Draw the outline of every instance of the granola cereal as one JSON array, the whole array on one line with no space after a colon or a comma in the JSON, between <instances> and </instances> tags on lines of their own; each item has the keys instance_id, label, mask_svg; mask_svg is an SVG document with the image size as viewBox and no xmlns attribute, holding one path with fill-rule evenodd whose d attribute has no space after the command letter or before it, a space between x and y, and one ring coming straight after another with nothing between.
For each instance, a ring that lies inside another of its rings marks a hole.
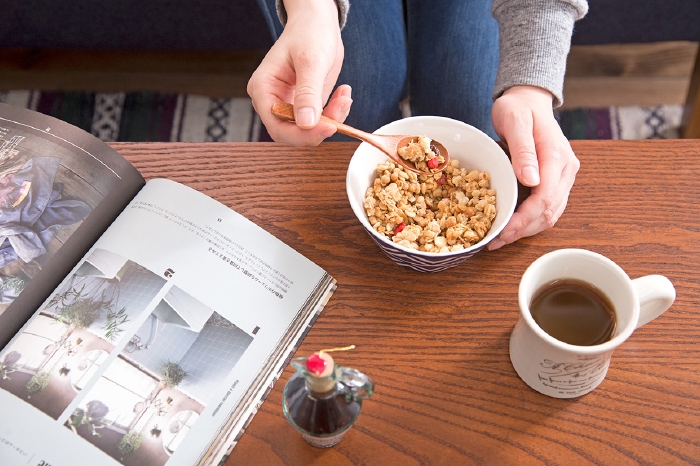
<instances>
[{"instance_id":1,"label":"granola cereal","mask_svg":"<svg viewBox=\"0 0 700 466\"><path fill-rule=\"evenodd\" d=\"M407 171L389 159L377 166L377 177L365 193L364 208L370 223L375 230L400 245L421 251L439 253L459 251L476 244L487 234L496 215L496 191L490 187L489 173L459 168L459 161L453 158L443 172L430 175L419 175Z\"/></svg>"},{"instance_id":2,"label":"granola cereal","mask_svg":"<svg viewBox=\"0 0 700 466\"><path fill-rule=\"evenodd\" d=\"M406 146L402 147L397 150L398 154L404 159L414 163L417 169L425 172L432 171L445 161L443 156L435 152L431 146L432 140L425 136L419 136Z\"/></svg>"}]
</instances>

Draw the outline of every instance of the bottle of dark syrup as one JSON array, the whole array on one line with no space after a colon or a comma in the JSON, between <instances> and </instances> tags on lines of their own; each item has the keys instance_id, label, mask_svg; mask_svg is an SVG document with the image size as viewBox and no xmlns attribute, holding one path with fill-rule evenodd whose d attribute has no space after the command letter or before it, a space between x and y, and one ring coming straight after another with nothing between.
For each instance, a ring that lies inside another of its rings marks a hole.
<instances>
[{"instance_id":1,"label":"bottle of dark syrup","mask_svg":"<svg viewBox=\"0 0 700 466\"><path fill-rule=\"evenodd\" d=\"M297 371L286 384L283 395L283 408L285 416L294 428L299 431L308 443L317 447L326 448L337 444L348 430L355 422L360 413L362 402L373 394L374 386L369 377L355 369L343 367L336 364L326 350L315 353L307 357L296 358L290 363Z\"/></svg>"}]
</instances>

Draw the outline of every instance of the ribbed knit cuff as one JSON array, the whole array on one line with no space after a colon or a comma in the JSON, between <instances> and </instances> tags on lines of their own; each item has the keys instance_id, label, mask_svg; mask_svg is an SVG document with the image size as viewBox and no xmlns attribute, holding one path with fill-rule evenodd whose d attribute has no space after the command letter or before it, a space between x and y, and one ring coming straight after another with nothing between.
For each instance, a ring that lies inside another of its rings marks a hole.
<instances>
[{"instance_id":1,"label":"ribbed knit cuff","mask_svg":"<svg viewBox=\"0 0 700 466\"><path fill-rule=\"evenodd\" d=\"M493 96L494 100L502 95L505 90L516 85L530 85L544 88L554 95L553 107L560 107L563 102L563 85L574 22L585 15L588 6L585 1L573 2L557 1L554 9L551 1L544 0L532 2L518 2L494 1L492 13L499 23L500 41L500 62Z\"/></svg>"},{"instance_id":2,"label":"ribbed knit cuff","mask_svg":"<svg viewBox=\"0 0 700 466\"><path fill-rule=\"evenodd\" d=\"M339 24L341 29L343 28L347 20L347 15L350 7L349 0L335 0L338 8L338 14ZM278 16L282 25L286 25L287 19L287 14L282 0L276 0L276 7Z\"/></svg>"}]
</instances>

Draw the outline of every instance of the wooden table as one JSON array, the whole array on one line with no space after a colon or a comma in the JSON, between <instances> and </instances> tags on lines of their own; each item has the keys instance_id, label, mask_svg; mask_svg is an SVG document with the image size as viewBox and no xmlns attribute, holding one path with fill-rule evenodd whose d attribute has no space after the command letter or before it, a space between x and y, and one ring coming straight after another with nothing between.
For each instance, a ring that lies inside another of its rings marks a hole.
<instances>
[{"instance_id":1,"label":"wooden table","mask_svg":"<svg viewBox=\"0 0 700 466\"><path fill-rule=\"evenodd\" d=\"M489 465L563 464L567 465L700 464L700 140L665 141L572 141L572 145L582 164L565 213L554 229L493 252L481 252L460 267L436 274L423 274L399 267L382 254L357 222L347 202L344 174L356 143L326 143L315 149L263 143L223 144L112 144L149 178L163 176L178 180L217 199L263 227L324 268L337 279L338 289L300 348L300 356L324 348L356 344L357 349L337 356L338 363L359 369L374 378L377 393L365 403L357 423L337 446L325 451L308 446L282 415L281 392L293 370L287 368L225 465ZM517 288L521 274L532 261L546 252L565 247L585 248L604 254L622 266L632 278L655 273L664 274L676 285L677 301L664 315L635 332L615 353L606 380L590 394L571 400L551 399L532 390L513 372L508 353L509 335L518 317Z\"/></svg>"}]
</instances>

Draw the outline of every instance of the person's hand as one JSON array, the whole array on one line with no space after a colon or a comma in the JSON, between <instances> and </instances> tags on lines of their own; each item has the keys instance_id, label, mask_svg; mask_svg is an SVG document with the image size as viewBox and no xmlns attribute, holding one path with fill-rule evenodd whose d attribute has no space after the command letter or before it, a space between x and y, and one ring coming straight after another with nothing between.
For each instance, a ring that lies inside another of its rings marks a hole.
<instances>
[{"instance_id":1,"label":"person's hand","mask_svg":"<svg viewBox=\"0 0 700 466\"><path fill-rule=\"evenodd\" d=\"M493 124L497 134L508 146L514 171L521 184L532 188L530 196L521 204L499 236L489 244L488 249L493 250L524 237L534 235L553 226L565 210L569 194L580 166L579 162L554 117L552 109L552 94L545 89L531 86L516 86L507 90L494 103L492 114Z\"/></svg>"},{"instance_id":2,"label":"person's hand","mask_svg":"<svg viewBox=\"0 0 700 466\"><path fill-rule=\"evenodd\" d=\"M288 19L282 34L267 54L248 82L247 91L252 100L252 104L273 140L298 145L317 145L324 139L334 134L337 129L331 124L319 121L321 113L342 123L348 115L352 101L350 86L344 85L337 88L324 110L324 104L328 99L340 72L344 55L340 32L337 7L334 0L284 0ZM271 108L277 100L294 104L296 124L284 121L272 115Z\"/></svg>"}]
</instances>

